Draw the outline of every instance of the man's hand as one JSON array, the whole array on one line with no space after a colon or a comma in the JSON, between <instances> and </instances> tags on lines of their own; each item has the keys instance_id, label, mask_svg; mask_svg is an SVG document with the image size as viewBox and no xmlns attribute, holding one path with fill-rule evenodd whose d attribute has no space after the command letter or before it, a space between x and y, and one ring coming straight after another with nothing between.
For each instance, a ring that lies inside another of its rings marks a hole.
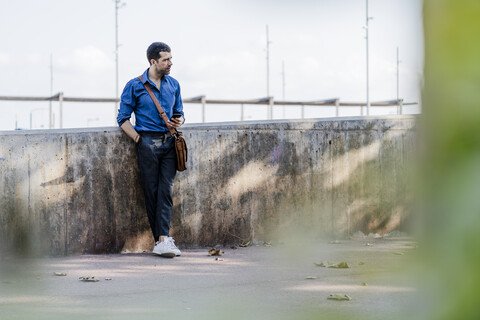
<instances>
[{"instance_id":1,"label":"man's hand","mask_svg":"<svg viewBox=\"0 0 480 320\"><path fill-rule=\"evenodd\" d=\"M172 117L168 122L167 125L173 128L177 128L181 126L184 122L184 119L182 115L181 117L175 118Z\"/></svg>"},{"instance_id":2,"label":"man's hand","mask_svg":"<svg viewBox=\"0 0 480 320\"><path fill-rule=\"evenodd\" d=\"M121 126L122 130L136 143L137 143L140 141L141 137L138 133L134 128L129 120L126 120Z\"/></svg>"}]
</instances>

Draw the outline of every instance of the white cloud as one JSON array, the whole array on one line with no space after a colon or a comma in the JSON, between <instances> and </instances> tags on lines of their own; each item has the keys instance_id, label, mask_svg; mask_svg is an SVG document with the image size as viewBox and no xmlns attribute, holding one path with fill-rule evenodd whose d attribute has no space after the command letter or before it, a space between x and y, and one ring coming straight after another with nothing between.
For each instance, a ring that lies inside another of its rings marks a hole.
<instances>
[{"instance_id":1,"label":"white cloud","mask_svg":"<svg viewBox=\"0 0 480 320\"><path fill-rule=\"evenodd\" d=\"M26 59L25 61L29 64L34 65L41 64L42 62L42 56L41 54L36 52L31 52L33 53L29 53L26 55ZM45 59L45 64L46 64L48 60Z\"/></svg>"},{"instance_id":2,"label":"white cloud","mask_svg":"<svg viewBox=\"0 0 480 320\"><path fill-rule=\"evenodd\" d=\"M105 52L98 48L90 45L88 46L74 49L68 56L64 56L59 59L59 66L63 69L70 71L73 71L85 74L93 74L107 70L113 68L114 64L114 60L109 57Z\"/></svg>"},{"instance_id":3,"label":"white cloud","mask_svg":"<svg viewBox=\"0 0 480 320\"><path fill-rule=\"evenodd\" d=\"M0 66L6 66L10 64L11 60L10 56L9 54L4 52L0 52Z\"/></svg>"},{"instance_id":4,"label":"white cloud","mask_svg":"<svg viewBox=\"0 0 480 320\"><path fill-rule=\"evenodd\" d=\"M321 63L320 63L319 59L312 57L307 57L301 61L300 66L301 70L306 73L315 73L319 71L321 67Z\"/></svg>"},{"instance_id":5,"label":"white cloud","mask_svg":"<svg viewBox=\"0 0 480 320\"><path fill-rule=\"evenodd\" d=\"M239 51L228 54L200 55L185 64L183 63L178 64L175 73L181 81L183 92L192 95L205 94L217 98L226 98L233 99L241 97L256 97L259 93L254 90L261 85L263 89L263 77L257 73L260 68L263 72L264 67L262 58L249 51Z\"/></svg>"}]
</instances>

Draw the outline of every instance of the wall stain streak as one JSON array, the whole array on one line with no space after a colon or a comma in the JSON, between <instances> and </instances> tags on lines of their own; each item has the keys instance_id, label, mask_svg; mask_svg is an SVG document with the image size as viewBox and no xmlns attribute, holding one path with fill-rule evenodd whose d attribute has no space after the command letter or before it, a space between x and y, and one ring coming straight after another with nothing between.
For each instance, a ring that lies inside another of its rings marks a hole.
<instances>
[{"instance_id":1,"label":"wall stain streak","mask_svg":"<svg viewBox=\"0 0 480 320\"><path fill-rule=\"evenodd\" d=\"M174 204L171 234L180 246L197 246L238 244L240 240L275 240L287 231L317 236L347 237L356 231L385 233L396 229L407 230L412 201L409 167L416 145L416 116L386 116L324 119L184 125L182 131L189 147L188 172L177 174L174 190ZM25 247L32 252L50 255L64 255L89 253L140 252L153 249L153 241L145 211L143 193L140 183L134 144L120 129L113 128L0 132L0 240L5 251L16 246L23 234L28 233Z\"/></svg>"}]
</instances>

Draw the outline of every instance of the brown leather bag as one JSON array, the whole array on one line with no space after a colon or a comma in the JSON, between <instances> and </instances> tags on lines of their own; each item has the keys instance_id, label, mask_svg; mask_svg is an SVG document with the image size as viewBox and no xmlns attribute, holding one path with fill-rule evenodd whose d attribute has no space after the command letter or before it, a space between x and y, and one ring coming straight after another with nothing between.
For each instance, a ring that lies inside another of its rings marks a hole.
<instances>
[{"instance_id":1,"label":"brown leather bag","mask_svg":"<svg viewBox=\"0 0 480 320\"><path fill-rule=\"evenodd\" d=\"M182 132L178 131L177 130L177 134L175 137L175 147L177 158L177 170L180 171L184 171L188 168L186 168L186 163L188 159L188 151L186 143L182 135Z\"/></svg>"},{"instance_id":2,"label":"brown leather bag","mask_svg":"<svg viewBox=\"0 0 480 320\"><path fill-rule=\"evenodd\" d=\"M174 128L167 126L170 132L175 139L175 147L177 159L177 171L183 171L187 169L186 164L188 156L188 151L186 143L182 135L182 132L178 131ZM165 113L158 100L155 96L148 82L147 81L144 85L146 89L156 106L160 116L164 121L167 125L168 119ZM143 77L139 76L140 81L143 83Z\"/></svg>"}]
</instances>

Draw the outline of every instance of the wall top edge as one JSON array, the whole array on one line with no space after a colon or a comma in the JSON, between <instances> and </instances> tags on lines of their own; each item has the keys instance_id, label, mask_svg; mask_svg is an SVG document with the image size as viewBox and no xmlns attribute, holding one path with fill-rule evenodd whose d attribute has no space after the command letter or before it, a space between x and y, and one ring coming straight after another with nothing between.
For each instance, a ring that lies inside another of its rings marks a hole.
<instances>
[{"instance_id":1,"label":"wall top edge","mask_svg":"<svg viewBox=\"0 0 480 320\"><path fill-rule=\"evenodd\" d=\"M393 121L415 121L419 119L419 115L386 115L381 116L368 116L316 118L314 119L266 120L246 121L224 122L215 122L186 124L180 129L185 131L206 130L221 130L246 129L250 128L257 129L273 129L276 125L284 129L297 130L320 129L324 127L331 129L347 129L344 124L351 123L356 124L354 128L361 129L362 123L371 130L375 130L375 124L380 124L380 128L385 123ZM115 125L110 127L75 128L61 129L23 130L0 131L0 136L17 135L34 135L57 134L72 134L85 133L102 132L106 133L111 132L121 132L120 128Z\"/></svg>"}]
</instances>

